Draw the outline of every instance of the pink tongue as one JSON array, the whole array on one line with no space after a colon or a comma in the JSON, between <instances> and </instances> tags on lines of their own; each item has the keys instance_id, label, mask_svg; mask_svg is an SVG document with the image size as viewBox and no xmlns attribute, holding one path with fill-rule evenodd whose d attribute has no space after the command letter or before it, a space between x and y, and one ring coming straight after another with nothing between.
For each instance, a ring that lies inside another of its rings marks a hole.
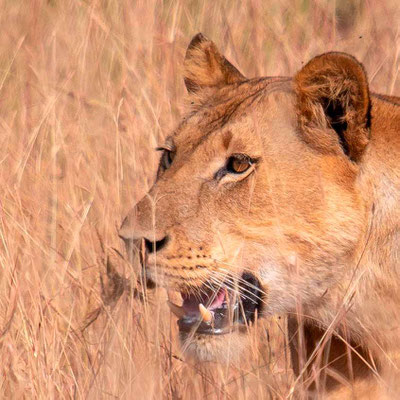
<instances>
[{"instance_id":1,"label":"pink tongue","mask_svg":"<svg viewBox=\"0 0 400 400\"><path fill-rule=\"evenodd\" d=\"M183 308L186 314L195 315L199 314L199 303L201 303L205 306L210 310L213 310L221 307L225 299L225 289L220 289L215 295L215 292L208 294L201 294L194 296L192 293L191 295L181 294L183 299ZM211 298L213 299L210 305Z\"/></svg>"}]
</instances>

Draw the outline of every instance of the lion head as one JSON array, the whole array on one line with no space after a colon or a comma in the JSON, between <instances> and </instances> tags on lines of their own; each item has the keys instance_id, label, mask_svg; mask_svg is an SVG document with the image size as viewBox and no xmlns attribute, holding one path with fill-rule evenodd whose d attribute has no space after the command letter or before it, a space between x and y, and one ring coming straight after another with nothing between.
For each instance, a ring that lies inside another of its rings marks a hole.
<instances>
[{"instance_id":1,"label":"lion head","mask_svg":"<svg viewBox=\"0 0 400 400\"><path fill-rule=\"evenodd\" d=\"M227 334L239 350L245 348L249 326L256 317L295 311L299 301L308 310L320 308L343 281L356 261L360 246L366 235L367 205L360 194L358 184L359 164L369 139L369 96L367 80L362 66L351 56L341 53L328 53L314 58L293 78L280 77L246 78L219 53L214 43L199 33L189 44L184 63L184 77L189 99L188 111L177 127L160 146L161 158L156 181L150 191L127 215L120 230L120 236L128 242L143 241L145 249L144 272L147 279L157 285L181 292L183 305L170 304L171 309L177 316L181 339L186 351L203 360L225 359Z\"/></svg>"}]
</instances>

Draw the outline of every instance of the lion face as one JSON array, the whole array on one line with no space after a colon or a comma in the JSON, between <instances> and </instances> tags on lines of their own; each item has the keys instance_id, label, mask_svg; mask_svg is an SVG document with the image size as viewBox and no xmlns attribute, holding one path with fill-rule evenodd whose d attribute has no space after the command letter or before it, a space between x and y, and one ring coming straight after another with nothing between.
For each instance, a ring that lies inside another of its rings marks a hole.
<instances>
[{"instance_id":1,"label":"lion face","mask_svg":"<svg viewBox=\"0 0 400 400\"><path fill-rule=\"evenodd\" d=\"M352 105L343 93L337 103L328 99L328 106L324 105L312 90L327 90L320 79L309 83L303 69L294 80L285 78L246 79L216 50L215 45L203 36L199 35L192 40L185 59L185 81L191 97L192 107L177 128L160 147L162 153L157 180L151 190L133 209L124 220L119 235L126 240L143 240L146 248L144 272L149 280L160 286L181 292L183 305L170 304L170 308L179 318L180 335L185 351L203 360L226 359L226 334L235 340L237 350L245 348L248 328L256 317L294 311L299 301L306 307L317 307L324 302L324 294L338 286L355 258L358 244L365 233L365 208L357 188L358 160L367 142L367 132L362 131L355 117L364 111L362 102L348 110L341 104ZM326 113L332 103L335 115ZM352 131L353 125L362 132L356 135ZM352 91L346 87L349 97Z\"/></svg>"}]
</instances>

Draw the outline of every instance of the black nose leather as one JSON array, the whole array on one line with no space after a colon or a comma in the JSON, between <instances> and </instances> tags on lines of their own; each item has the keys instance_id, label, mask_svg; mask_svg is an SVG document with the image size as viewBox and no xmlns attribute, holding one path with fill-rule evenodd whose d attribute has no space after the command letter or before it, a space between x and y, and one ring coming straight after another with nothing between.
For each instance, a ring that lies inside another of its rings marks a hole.
<instances>
[{"instance_id":1,"label":"black nose leather","mask_svg":"<svg viewBox=\"0 0 400 400\"><path fill-rule=\"evenodd\" d=\"M166 236L162 239L157 241L153 241L146 238L144 238L145 246L148 253L158 252L162 250L164 248L168 241L168 236Z\"/></svg>"}]
</instances>

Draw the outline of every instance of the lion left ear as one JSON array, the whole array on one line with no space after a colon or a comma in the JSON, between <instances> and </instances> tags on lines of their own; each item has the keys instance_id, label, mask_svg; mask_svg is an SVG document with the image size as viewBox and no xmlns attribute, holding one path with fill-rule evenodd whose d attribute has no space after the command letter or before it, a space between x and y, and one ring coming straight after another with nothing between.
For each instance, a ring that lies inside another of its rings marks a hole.
<instances>
[{"instance_id":1,"label":"lion left ear","mask_svg":"<svg viewBox=\"0 0 400 400\"><path fill-rule=\"evenodd\" d=\"M195 93L204 88L219 87L230 84L247 80L218 50L215 44L201 33L199 33L192 38L187 50L184 62L184 79L187 90L191 93Z\"/></svg>"},{"instance_id":2,"label":"lion left ear","mask_svg":"<svg viewBox=\"0 0 400 400\"><path fill-rule=\"evenodd\" d=\"M370 111L370 103L368 83L363 66L353 57L345 53L331 52L315 57L296 75L294 80L297 97L297 105L300 127L308 143L316 145L320 150L343 152L352 160L357 162L361 157L369 141Z\"/></svg>"}]
</instances>

